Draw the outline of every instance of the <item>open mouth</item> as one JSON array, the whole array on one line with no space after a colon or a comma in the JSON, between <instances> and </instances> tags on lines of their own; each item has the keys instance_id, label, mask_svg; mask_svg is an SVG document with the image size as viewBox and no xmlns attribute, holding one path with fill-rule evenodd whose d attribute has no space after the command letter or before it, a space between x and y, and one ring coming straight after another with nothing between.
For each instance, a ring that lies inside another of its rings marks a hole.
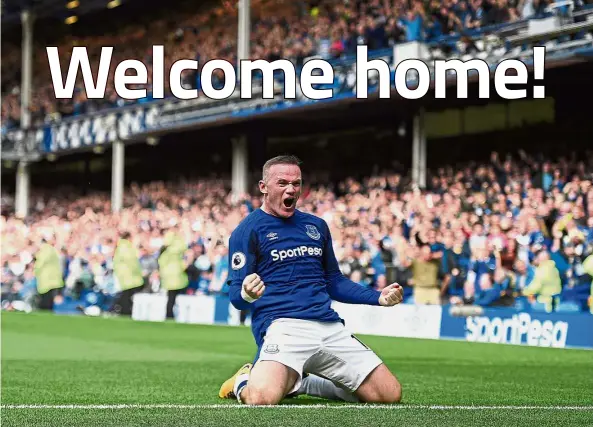
<instances>
[{"instance_id":1,"label":"open mouth","mask_svg":"<svg viewBox=\"0 0 593 427\"><path fill-rule=\"evenodd\" d=\"M288 197L283 200L283 203L286 208L292 208L294 205L296 201L297 200L293 197Z\"/></svg>"}]
</instances>

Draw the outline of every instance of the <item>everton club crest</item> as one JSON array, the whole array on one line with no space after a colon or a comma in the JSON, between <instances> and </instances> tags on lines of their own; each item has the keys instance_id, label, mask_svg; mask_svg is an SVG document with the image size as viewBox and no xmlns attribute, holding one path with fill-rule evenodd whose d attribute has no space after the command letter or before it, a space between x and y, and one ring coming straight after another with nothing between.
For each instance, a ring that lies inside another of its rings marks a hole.
<instances>
[{"instance_id":1,"label":"everton club crest","mask_svg":"<svg viewBox=\"0 0 593 427\"><path fill-rule=\"evenodd\" d=\"M315 240L319 240L321 236L319 232L315 226L311 225L306 225L306 234L311 238Z\"/></svg>"}]
</instances>

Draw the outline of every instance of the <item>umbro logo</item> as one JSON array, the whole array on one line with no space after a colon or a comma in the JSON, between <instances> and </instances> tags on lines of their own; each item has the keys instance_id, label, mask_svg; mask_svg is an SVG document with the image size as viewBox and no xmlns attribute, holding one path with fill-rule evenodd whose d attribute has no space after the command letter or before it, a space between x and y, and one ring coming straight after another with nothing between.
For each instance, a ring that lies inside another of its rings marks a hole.
<instances>
[{"instance_id":1,"label":"umbro logo","mask_svg":"<svg viewBox=\"0 0 593 427\"><path fill-rule=\"evenodd\" d=\"M278 239L278 234L274 232L270 232L266 237L271 241Z\"/></svg>"}]
</instances>

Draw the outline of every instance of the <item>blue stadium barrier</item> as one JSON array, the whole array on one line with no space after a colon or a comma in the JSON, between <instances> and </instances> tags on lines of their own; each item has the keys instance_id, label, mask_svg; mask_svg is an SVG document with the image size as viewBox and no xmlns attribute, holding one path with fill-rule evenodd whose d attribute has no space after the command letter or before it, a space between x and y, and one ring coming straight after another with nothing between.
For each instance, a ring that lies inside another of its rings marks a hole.
<instances>
[{"instance_id":1,"label":"blue stadium barrier","mask_svg":"<svg viewBox=\"0 0 593 427\"><path fill-rule=\"evenodd\" d=\"M452 316L445 308L442 315L440 337L444 339L463 340L471 342L481 342L562 348L582 348L593 349L593 316L588 313L552 313L518 312L512 309L488 308L481 315L466 317Z\"/></svg>"},{"instance_id":2,"label":"blue stadium barrier","mask_svg":"<svg viewBox=\"0 0 593 427\"><path fill-rule=\"evenodd\" d=\"M230 303L230 299L228 295L224 294L220 294L215 296L215 307L213 323L218 324L225 324L228 322Z\"/></svg>"}]
</instances>

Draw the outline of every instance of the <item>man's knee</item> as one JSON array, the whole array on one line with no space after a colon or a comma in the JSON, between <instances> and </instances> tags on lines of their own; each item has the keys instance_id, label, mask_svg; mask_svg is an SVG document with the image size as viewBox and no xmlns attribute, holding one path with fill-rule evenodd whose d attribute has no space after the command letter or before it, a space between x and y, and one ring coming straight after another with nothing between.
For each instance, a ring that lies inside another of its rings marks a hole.
<instances>
[{"instance_id":1,"label":"man's knee","mask_svg":"<svg viewBox=\"0 0 593 427\"><path fill-rule=\"evenodd\" d=\"M388 385L385 384L377 387L370 392L365 400L366 403L389 404L396 404L401 402L402 396L402 388L400 383L396 380L394 384Z\"/></svg>"},{"instance_id":2,"label":"man's knee","mask_svg":"<svg viewBox=\"0 0 593 427\"><path fill-rule=\"evenodd\" d=\"M275 405L279 403L291 389L298 378L298 373L292 369L276 361L258 361L252 369L248 384L243 390L241 394L241 401L248 405Z\"/></svg>"},{"instance_id":3,"label":"man's knee","mask_svg":"<svg viewBox=\"0 0 593 427\"><path fill-rule=\"evenodd\" d=\"M391 404L400 403L402 399L402 387L400 383L392 373L383 365L374 371L363 383L356 393L360 400L366 403L374 403Z\"/></svg>"},{"instance_id":4,"label":"man's knee","mask_svg":"<svg viewBox=\"0 0 593 427\"><path fill-rule=\"evenodd\" d=\"M396 378L394 386L393 384L390 391L387 395L387 401L384 403L400 403L402 398L402 386Z\"/></svg>"},{"instance_id":5,"label":"man's knee","mask_svg":"<svg viewBox=\"0 0 593 427\"><path fill-rule=\"evenodd\" d=\"M247 386L241 394L241 398L243 402L248 405L257 406L265 406L274 405L278 404L281 400L283 396L278 396L278 393L274 393L269 391L251 387Z\"/></svg>"}]
</instances>

